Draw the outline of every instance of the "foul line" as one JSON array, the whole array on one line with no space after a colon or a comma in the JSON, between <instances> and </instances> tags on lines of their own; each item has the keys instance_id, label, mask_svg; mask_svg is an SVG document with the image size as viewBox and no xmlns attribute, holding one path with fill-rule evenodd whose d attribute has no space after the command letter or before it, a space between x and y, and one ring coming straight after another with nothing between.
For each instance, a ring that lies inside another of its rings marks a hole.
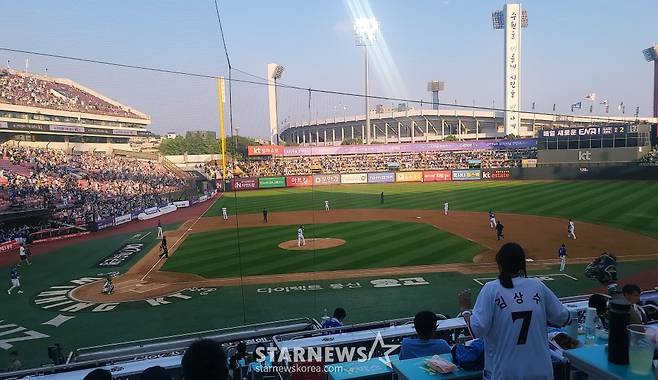
<instances>
[{"instance_id":1,"label":"foul line","mask_svg":"<svg viewBox=\"0 0 658 380\"><path fill-rule=\"evenodd\" d=\"M192 224L171 246L172 250L192 229L194 226L205 214L214 204L218 200L221 198L221 193L215 201L211 202L210 204L200 215ZM161 256L140 280L142 283L146 277L153 271L163 258Z\"/></svg>"},{"instance_id":2,"label":"foul line","mask_svg":"<svg viewBox=\"0 0 658 380\"><path fill-rule=\"evenodd\" d=\"M137 240L141 240L140 241L144 239L145 237L150 235L152 232L149 231L148 233L144 235L139 239Z\"/></svg>"}]
</instances>

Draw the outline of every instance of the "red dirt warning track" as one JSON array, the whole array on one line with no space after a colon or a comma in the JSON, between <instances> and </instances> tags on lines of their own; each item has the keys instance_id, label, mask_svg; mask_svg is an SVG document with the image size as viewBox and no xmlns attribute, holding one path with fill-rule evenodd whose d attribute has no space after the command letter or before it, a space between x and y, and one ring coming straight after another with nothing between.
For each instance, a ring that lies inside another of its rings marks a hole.
<instances>
[{"instance_id":1,"label":"red dirt warning track","mask_svg":"<svg viewBox=\"0 0 658 380\"><path fill-rule=\"evenodd\" d=\"M466 273L496 272L495 253L502 243L512 241L520 243L526 250L527 255L535 261L528 264L531 269L542 269L548 265L557 263L557 249L562 242L567 244L570 262L587 262L604 251L615 252L621 260L636 260L656 258L658 253L658 240L631 232L600 225L576 222L577 240L568 240L566 236L567 220L557 218L512 214L496 214L505 227L505 241L497 241L494 230L490 228L486 213L457 211L445 216L438 211L426 210L367 210L333 210L329 212L302 211L298 212L283 212L270 214L268 223L263 223L261 214L240 215L239 220L240 227L264 227L274 225L289 225L359 221L390 220L429 224L482 245L485 250L474 258L474 263L447 264L281 274L270 275L207 279L193 274L159 271L164 261L158 259L157 248L150 251L125 274L115 278L115 293L109 296L100 293L101 282L88 284L74 290L71 295L76 300L91 302L119 302L140 300L168 295L189 287L210 287L276 283L295 281L311 281L344 278L356 278L372 276L455 271ZM219 217L208 217L193 221L187 221L177 230L166 234L171 245L170 256L189 234L236 227L235 219L224 220Z\"/></svg>"}]
</instances>

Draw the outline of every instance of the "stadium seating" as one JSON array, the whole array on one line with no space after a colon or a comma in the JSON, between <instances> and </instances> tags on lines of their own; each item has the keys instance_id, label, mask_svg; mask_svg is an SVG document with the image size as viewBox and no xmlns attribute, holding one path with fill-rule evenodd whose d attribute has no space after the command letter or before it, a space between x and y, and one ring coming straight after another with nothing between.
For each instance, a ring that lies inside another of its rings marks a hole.
<instances>
[{"instance_id":1,"label":"stadium seating","mask_svg":"<svg viewBox=\"0 0 658 380\"><path fill-rule=\"evenodd\" d=\"M4 184L0 189L0 206L4 211L46 208L52 211L55 220L72 225L85 224L91 217L96 220L125 214L137 209L144 209L162 204L167 194L181 189L186 185L186 181L157 163L124 157L101 155L89 153L69 154L59 150L47 150L24 147L16 148L7 146L2 148L2 160L0 160L0 179ZM5 241L25 234L26 229L19 226L3 226L0 236Z\"/></svg>"},{"instance_id":2,"label":"stadium seating","mask_svg":"<svg viewBox=\"0 0 658 380\"><path fill-rule=\"evenodd\" d=\"M14 105L35 107L65 111L69 111L123 117L139 118L143 117L100 98L80 88L43 77L10 69L0 69L0 102Z\"/></svg>"},{"instance_id":3,"label":"stadium seating","mask_svg":"<svg viewBox=\"0 0 658 380\"><path fill-rule=\"evenodd\" d=\"M349 173L383 171L390 170L391 165L403 170L425 170L468 169L469 165L478 164L483 168L508 168L520 166L522 159L535 158L537 153L536 149L518 149L516 150L498 150L451 152L398 153L392 154L335 155L331 156L275 157L265 160L244 161L237 163L244 176L263 176L311 174L314 168L319 166L323 173Z\"/></svg>"}]
</instances>

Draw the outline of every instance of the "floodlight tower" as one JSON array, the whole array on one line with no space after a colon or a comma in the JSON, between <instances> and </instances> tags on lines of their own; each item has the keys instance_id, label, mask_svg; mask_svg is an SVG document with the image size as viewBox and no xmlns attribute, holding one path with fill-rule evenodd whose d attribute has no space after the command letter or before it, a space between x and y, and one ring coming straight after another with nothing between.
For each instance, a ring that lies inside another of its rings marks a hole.
<instances>
[{"instance_id":1,"label":"floodlight tower","mask_svg":"<svg viewBox=\"0 0 658 380\"><path fill-rule=\"evenodd\" d=\"M277 80L281 78L284 70L284 67L278 64L272 63L267 65L268 91L269 117L270 119L270 144L274 145L279 143L278 122L278 110L277 87Z\"/></svg>"},{"instance_id":2,"label":"floodlight tower","mask_svg":"<svg viewBox=\"0 0 658 380\"><path fill-rule=\"evenodd\" d=\"M504 79L505 95L504 99L505 115L505 135L513 134L518 135L520 124L520 98L521 52L521 28L527 27L528 23L527 11L522 10L521 4L506 4L501 11L492 12L493 29L505 29Z\"/></svg>"},{"instance_id":3,"label":"floodlight tower","mask_svg":"<svg viewBox=\"0 0 658 380\"><path fill-rule=\"evenodd\" d=\"M658 45L654 45L654 46L643 50L643 53L646 60L654 63L654 74L653 97L653 117L658 117Z\"/></svg>"},{"instance_id":4,"label":"floodlight tower","mask_svg":"<svg viewBox=\"0 0 658 380\"><path fill-rule=\"evenodd\" d=\"M379 22L374 18L359 18L355 20L354 27L356 38L356 46L364 46L365 68L365 104L366 126L366 144L370 144L371 142L370 120L369 107L369 87L368 50L368 46L372 45L375 41L377 32L379 28Z\"/></svg>"},{"instance_id":5,"label":"floodlight tower","mask_svg":"<svg viewBox=\"0 0 658 380\"><path fill-rule=\"evenodd\" d=\"M439 91L443 91L445 87L443 81L433 80L427 83L427 91L431 92L432 94L432 101L434 111L439 109Z\"/></svg>"}]
</instances>

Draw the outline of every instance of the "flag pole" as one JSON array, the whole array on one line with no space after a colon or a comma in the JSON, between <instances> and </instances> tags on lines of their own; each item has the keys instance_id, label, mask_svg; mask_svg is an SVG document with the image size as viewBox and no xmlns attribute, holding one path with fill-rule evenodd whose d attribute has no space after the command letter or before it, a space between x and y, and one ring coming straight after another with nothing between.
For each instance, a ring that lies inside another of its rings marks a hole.
<instances>
[{"instance_id":1,"label":"flag pole","mask_svg":"<svg viewBox=\"0 0 658 380\"><path fill-rule=\"evenodd\" d=\"M222 169L222 180L226 180L226 142L224 120L224 105L225 101L224 90L224 78L220 76L217 80L218 101L219 117L219 121L221 145Z\"/></svg>"}]
</instances>

